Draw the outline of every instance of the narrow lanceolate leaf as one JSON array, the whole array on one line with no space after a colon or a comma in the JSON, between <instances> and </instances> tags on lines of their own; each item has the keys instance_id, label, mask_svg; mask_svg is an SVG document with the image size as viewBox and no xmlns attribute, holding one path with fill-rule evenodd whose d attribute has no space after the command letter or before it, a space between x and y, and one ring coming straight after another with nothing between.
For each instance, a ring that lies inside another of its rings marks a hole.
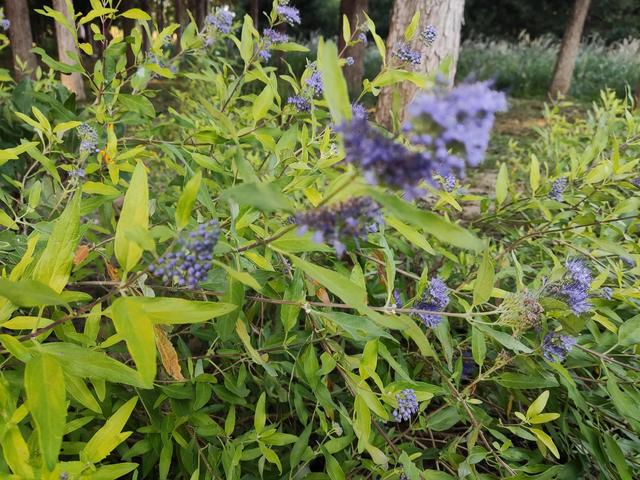
<instances>
[{"instance_id":1,"label":"narrow lanceolate leaf","mask_svg":"<svg viewBox=\"0 0 640 480\"><path fill-rule=\"evenodd\" d=\"M254 427L257 434L260 434L264 430L266 419L266 409L265 411L266 394L263 392L259 398L256 407L254 418Z\"/></svg>"},{"instance_id":2,"label":"narrow lanceolate leaf","mask_svg":"<svg viewBox=\"0 0 640 480\"><path fill-rule=\"evenodd\" d=\"M152 322L141 306L131 301L127 298L121 297L114 302L110 310L112 319L117 332L124 338L129 352L137 367L143 385L147 388L151 388L156 374L156 358L155 337Z\"/></svg>"},{"instance_id":3,"label":"narrow lanceolate leaf","mask_svg":"<svg viewBox=\"0 0 640 480\"><path fill-rule=\"evenodd\" d=\"M191 213L195 204L196 198L199 190L202 177L202 174L199 170L187 183L183 191L178 200L175 217L176 217L176 223L178 230L181 230L188 224Z\"/></svg>"},{"instance_id":4,"label":"narrow lanceolate leaf","mask_svg":"<svg viewBox=\"0 0 640 480\"><path fill-rule=\"evenodd\" d=\"M129 187L125 196L123 207L117 227L115 237L115 254L117 259L120 264L126 271L130 271L138 262L142 254L142 248L133 240L126 235L126 231L135 227L147 230L149 221L148 217L149 207L147 173L143 164L140 161L135 168Z\"/></svg>"},{"instance_id":5,"label":"narrow lanceolate leaf","mask_svg":"<svg viewBox=\"0 0 640 480\"><path fill-rule=\"evenodd\" d=\"M131 297L126 300L142 308L153 324L161 324L166 325L199 323L228 314L237 308L237 305L219 302L197 301L178 298L158 297ZM176 316L176 312L181 313Z\"/></svg>"},{"instance_id":6,"label":"narrow lanceolate leaf","mask_svg":"<svg viewBox=\"0 0 640 480\"><path fill-rule=\"evenodd\" d=\"M318 47L318 63L324 85L323 94L329 106L332 118L337 123L347 120L351 117L351 111L347 85L341 68L339 62L338 50L336 44L331 41L324 42L321 38Z\"/></svg>"},{"instance_id":7,"label":"narrow lanceolate leaf","mask_svg":"<svg viewBox=\"0 0 640 480\"><path fill-rule=\"evenodd\" d=\"M543 444L552 452L555 457L559 459L560 457L558 450L555 444L552 439L548 434L541 430L533 428L530 428L531 432L537 437L539 441Z\"/></svg>"},{"instance_id":8,"label":"narrow lanceolate leaf","mask_svg":"<svg viewBox=\"0 0 640 480\"><path fill-rule=\"evenodd\" d=\"M509 180L508 175L507 164L503 163L500 168L497 178L496 183L496 200L499 206L501 205L507 197Z\"/></svg>"},{"instance_id":9,"label":"narrow lanceolate leaf","mask_svg":"<svg viewBox=\"0 0 640 480\"><path fill-rule=\"evenodd\" d=\"M28 407L36 427L38 442L44 463L48 471L52 471L57 463L58 455L62 442L63 433L66 421L65 382L63 371L60 365L53 356L45 354L37 354L26 364L24 381Z\"/></svg>"},{"instance_id":10,"label":"narrow lanceolate leaf","mask_svg":"<svg viewBox=\"0 0 640 480\"><path fill-rule=\"evenodd\" d=\"M535 154L531 156L530 171L530 184L532 192L535 193L539 187L540 181L540 167L539 162Z\"/></svg>"},{"instance_id":11,"label":"narrow lanceolate leaf","mask_svg":"<svg viewBox=\"0 0 640 480\"><path fill-rule=\"evenodd\" d=\"M45 248L34 270L33 279L47 285L56 292L61 292L67 284L73 263L74 254L79 238L80 212L80 194L74 196L56 222Z\"/></svg>"},{"instance_id":12,"label":"narrow lanceolate leaf","mask_svg":"<svg viewBox=\"0 0 640 480\"><path fill-rule=\"evenodd\" d=\"M182 381L184 380L176 351L163 328L157 325L153 325L156 340L156 344L158 349L163 366L168 374L177 381Z\"/></svg>"},{"instance_id":13,"label":"narrow lanceolate leaf","mask_svg":"<svg viewBox=\"0 0 640 480\"><path fill-rule=\"evenodd\" d=\"M20 280L15 282L6 279L0 278L0 298L4 297L16 306L29 307L62 305L67 303L61 295L43 283L33 280Z\"/></svg>"},{"instance_id":14,"label":"narrow lanceolate leaf","mask_svg":"<svg viewBox=\"0 0 640 480\"><path fill-rule=\"evenodd\" d=\"M80 454L80 458L92 463L97 463L106 458L109 453L129 436L131 432L127 432L123 433L122 431L134 408L137 402L137 397L133 397L119 408L94 435L86 445Z\"/></svg>"},{"instance_id":15,"label":"narrow lanceolate leaf","mask_svg":"<svg viewBox=\"0 0 640 480\"><path fill-rule=\"evenodd\" d=\"M540 414L544 409L549 398L549 391L547 390L540 394L534 402L532 402L527 411L527 418L531 418Z\"/></svg>"},{"instance_id":16,"label":"narrow lanceolate leaf","mask_svg":"<svg viewBox=\"0 0 640 480\"><path fill-rule=\"evenodd\" d=\"M490 299L493 286L495 273L494 270L494 266L490 256L489 249L484 252L483 258L479 267L477 276L474 287L473 296L473 305L480 305L486 302Z\"/></svg>"}]
</instances>

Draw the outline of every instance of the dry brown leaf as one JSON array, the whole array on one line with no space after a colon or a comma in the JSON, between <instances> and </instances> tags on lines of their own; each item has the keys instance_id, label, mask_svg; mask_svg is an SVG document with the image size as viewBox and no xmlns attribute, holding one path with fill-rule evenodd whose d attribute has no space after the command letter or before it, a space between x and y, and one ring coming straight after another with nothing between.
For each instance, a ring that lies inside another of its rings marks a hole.
<instances>
[{"instance_id":1,"label":"dry brown leaf","mask_svg":"<svg viewBox=\"0 0 640 480\"><path fill-rule=\"evenodd\" d=\"M120 281L119 272L118 268L114 266L109 262L107 261L106 263L107 273L111 281L117 282Z\"/></svg>"},{"instance_id":2,"label":"dry brown leaf","mask_svg":"<svg viewBox=\"0 0 640 480\"><path fill-rule=\"evenodd\" d=\"M182 375L177 353L169 339L164 329L163 329L158 325L154 325L154 329L156 342L163 366L168 374L177 381L184 381L185 379Z\"/></svg>"},{"instance_id":3,"label":"dry brown leaf","mask_svg":"<svg viewBox=\"0 0 640 480\"><path fill-rule=\"evenodd\" d=\"M316 292L316 296L320 299L322 303L327 304L325 305L331 304L331 301L329 296L325 288L321 287L322 288L318 288Z\"/></svg>"},{"instance_id":4,"label":"dry brown leaf","mask_svg":"<svg viewBox=\"0 0 640 480\"><path fill-rule=\"evenodd\" d=\"M76 250L73 260L73 264L76 266L83 262L87 257L90 252L90 248L88 245L84 244L83 245L79 245Z\"/></svg>"}]
</instances>

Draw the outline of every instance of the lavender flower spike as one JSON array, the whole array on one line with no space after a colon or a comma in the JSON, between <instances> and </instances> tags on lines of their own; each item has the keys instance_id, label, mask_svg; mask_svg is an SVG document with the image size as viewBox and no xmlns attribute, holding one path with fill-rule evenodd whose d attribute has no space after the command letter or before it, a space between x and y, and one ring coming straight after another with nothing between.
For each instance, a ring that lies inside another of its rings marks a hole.
<instances>
[{"instance_id":1,"label":"lavender flower spike","mask_svg":"<svg viewBox=\"0 0 640 480\"><path fill-rule=\"evenodd\" d=\"M410 45L405 42L398 42L394 48L393 55L402 61L409 63L413 65L420 65L422 58L421 60L422 55L421 52L411 49Z\"/></svg>"},{"instance_id":2,"label":"lavender flower spike","mask_svg":"<svg viewBox=\"0 0 640 480\"><path fill-rule=\"evenodd\" d=\"M398 407L392 413L396 422L409 421L418 411L419 407L414 389L404 389L398 394L395 395L398 403Z\"/></svg>"},{"instance_id":3,"label":"lavender flower spike","mask_svg":"<svg viewBox=\"0 0 640 480\"><path fill-rule=\"evenodd\" d=\"M548 333L543 340L542 347L543 356L550 362L563 361L565 358L571 351L577 342L575 338L565 335L554 333Z\"/></svg>"},{"instance_id":4,"label":"lavender flower spike","mask_svg":"<svg viewBox=\"0 0 640 480\"><path fill-rule=\"evenodd\" d=\"M294 105L296 109L300 112L309 112L311 109L311 104L310 99L300 95L290 96L287 101L288 104Z\"/></svg>"},{"instance_id":5,"label":"lavender flower spike","mask_svg":"<svg viewBox=\"0 0 640 480\"><path fill-rule=\"evenodd\" d=\"M556 180L553 184L549 194L549 197L557 201L563 201L563 194L568 185L568 181L566 177L561 177Z\"/></svg>"},{"instance_id":6,"label":"lavender flower spike","mask_svg":"<svg viewBox=\"0 0 640 480\"><path fill-rule=\"evenodd\" d=\"M295 7L290 6L281 4L276 7L276 13L287 23L292 26L299 25L301 22L300 14L299 10Z\"/></svg>"},{"instance_id":7,"label":"lavender flower spike","mask_svg":"<svg viewBox=\"0 0 640 480\"><path fill-rule=\"evenodd\" d=\"M571 259L566 262L566 271L565 278L559 289L559 293L568 304L576 316L586 312L592 307L589 298L589 291L592 280L592 273L584 262L579 259Z\"/></svg>"},{"instance_id":8,"label":"lavender flower spike","mask_svg":"<svg viewBox=\"0 0 640 480\"><path fill-rule=\"evenodd\" d=\"M436 311L441 311L445 309L449 302L449 290L445 283L439 277L435 277L430 281L428 290L424 294L422 300L416 304L416 308L421 310ZM418 315L422 320L424 324L427 328L435 328L441 323L442 319L440 315L428 313L419 313Z\"/></svg>"}]
</instances>

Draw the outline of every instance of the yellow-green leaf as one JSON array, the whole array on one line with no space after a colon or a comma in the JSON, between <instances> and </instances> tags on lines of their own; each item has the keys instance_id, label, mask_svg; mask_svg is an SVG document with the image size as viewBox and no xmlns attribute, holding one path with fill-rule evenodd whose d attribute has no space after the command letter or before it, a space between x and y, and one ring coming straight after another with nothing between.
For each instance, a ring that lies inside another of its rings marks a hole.
<instances>
[{"instance_id":1,"label":"yellow-green leaf","mask_svg":"<svg viewBox=\"0 0 640 480\"><path fill-rule=\"evenodd\" d=\"M270 108L273 104L274 97L272 88L270 85L266 85L262 92L256 98L252 107L252 114L254 122L258 122L260 120L265 117Z\"/></svg>"},{"instance_id":2,"label":"yellow-green leaf","mask_svg":"<svg viewBox=\"0 0 640 480\"><path fill-rule=\"evenodd\" d=\"M178 230L181 230L188 224L190 216L194 206L201 183L202 175L201 171L198 171L187 183L178 200L175 217L176 217L176 223Z\"/></svg>"},{"instance_id":3,"label":"yellow-green leaf","mask_svg":"<svg viewBox=\"0 0 640 480\"><path fill-rule=\"evenodd\" d=\"M540 414L544 409L547 403L549 396L549 391L545 390L542 394L540 394L537 398L529 407L527 411L527 418L531 418Z\"/></svg>"},{"instance_id":4,"label":"yellow-green leaf","mask_svg":"<svg viewBox=\"0 0 640 480\"><path fill-rule=\"evenodd\" d=\"M0 209L0 225L10 229L18 230L18 226L16 223L7 213Z\"/></svg>"},{"instance_id":5,"label":"yellow-green leaf","mask_svg":"<svg viewBox=\"0 0 640 480\"><path fill-rule=\"evenodd\" d=\"M122 210L116 231L115 240L115 254L120 264L126 271L130 271L138 262L142 254L142 249L136 242L129 239L125 234L125 230L132 227L138 227L148 230L148 219L149 205L147 175L145 167L141 161L136 166L128 189L126 193Z\"/></svg>"},{"instance_id":6,"label":"yellow-green leaf","mask_svg":"<svg viewBox=\"0 0 640 480\"><path fill-rule=\"evenodd\" d=\"M137 402L137 397L133 397L119 408L93 436L85 446L80 455L81 459L85 459L92 463L97 463L103 460L118 445L127 438L131 434L121 433Z\"/></svg>"},{"instance_id":7,"label":"yellow-green leaf","mask_svg":"<svg viewBox=\"0 0 640 480\"><path fill-rule=\"evenodd\" d=\"M557 448L551 437L543 431L535 428L531 428L530 431L550 450L556 458L560 459L560 456Z\"/></svg>"},{"instance_id":8,"label":"yellow-green leaf","mask_svg":"<svg viewBox=\"0 0 640 480\"><path fill-rule=\"evenodd\" d=\"M139 20L151 20L151 16L142 10L137 8L132 8L120 14L120 16L127 18Z\"/></svg>"},{"instance_id":9,"label":"yellow-green leaf","mask_svg":"<svg viewBox=\"0 0 640 480\"><path fill-rule=\"evenodd\" d=\"M63 433L66 421L65 381L63 371L55 357L45 354L37 354L26 364L24 379L28 407L36 427L38 442L44 463L48 471L52 471L57 463L58 455L62 442Z\"/></svg>"},{"instance_id":10,"label":"yellow-green leaf","mask_svg":"<svg viewBox=\"0 0 640 480\"><path fill-rule=\"evenodd\" d=\"M530 170L530 184L532 192L535 193L539 187L540 177L540 167L539 162L536 155L534 153L531 157Z\"/></svg>"},{"instance_id":11,"label":"yellow-green leaf","mask_svg":"<svg viewBox=\"0 0 640 480\"><path fill-rule=\"evenodd\" d=\"M477 275L474 286L473 295L473 305L480 305L486 302L490 299L493 288L495 272L493 263L490 256L489 249L487 248L484 253Z\"/></svg>"},{"instance_id":12,"label":"yellow-green leaf","mask_svg":"<svg viewBox=\"0 0 640 480\"><path fill-rule=\"evenodd\" d=\"M499 206L503 203L507 196L508 190L508 182L509 184L508 172L506 163L502 163L497 177L496 184L496 200Z\"/></svg>"},{"instance_id":13,"label":"yellow-green leaf","mask_svg":"<svg viewBox=\"0 0 640 480\"><path fill-rule=\"evenodd\" d=\"M254 418L254 427L257 434L260 434L264 430L266 419L265 403L266 401L266 394L263 392L260 396L256 406Z\"/></svg>"},{"instance_id":14,"label":"yellow-green leaf","mask_svg":"<svg viewBox=\"0 0 640 480\"><path fill-rule=\"evenodd\" d=\"M556 413L542 413L529 418L529 422L533 424L540 424L545 423L556 420L560 417L560 414Z\"/></svg>"},{"instance_id":15,"label":"yellow-green leaf","mask_svg":"<svg viewBox=\"0 0 640 480\"><path fill-rule=\"evenodd\" d=\"M420 13L421 13L419 9L417 9L412 18L411 22L407 27L404 33L404 37L407 42L411 41L415 35L416 32L419 25L420 17Z\"/></svg>"},{"instance_id":16,"label":"yellow-green leaf","mask_svg":"<svg viewBox=\"0 0 640 480\"><path fill-rule=\"evenodd\" d=\"M321 37L318 47L318 61L319 71L321 72L324 85L323 94L329 106L332 118L336 123L340 123L345 120L351 118L351 110L347 86L339 61L338 50L336 44L331 41L325 42Z\"/></svg>"}]
</instances>

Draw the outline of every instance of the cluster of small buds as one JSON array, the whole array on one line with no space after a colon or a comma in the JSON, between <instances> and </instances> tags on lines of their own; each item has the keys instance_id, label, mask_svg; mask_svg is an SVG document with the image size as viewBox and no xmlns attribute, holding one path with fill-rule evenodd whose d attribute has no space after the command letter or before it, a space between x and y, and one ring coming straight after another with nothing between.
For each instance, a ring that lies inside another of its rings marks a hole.
<instances>
[{"instance_id":1,"label":"cluster of small buds","mask_svg":"<svg viewBox=\"0 0 640 480\"><path fill-rule=\"evenodd\" d=\"M576 339L570 336L556 333L554 332L550 332L545 336L541 346L544 358L551 362L559 361L563 361L577 343Z\"/></svg>"},{"instance_id":2,"label":"cluster of small buds","mask_svg":"<svg viewBox=\"0 0 640 480\"><path fill-rule=\"evenodd\" d=\"M292 105L300 112L310 112L311 108L311 101L308 97L301 95L296 95L288 97L287 103Z\"/></svg>"},{"instance_id":3,"label":"cluster of small buds","mask_svg":"<svg viewBox=\"0 0 640 480\"><path fill-rule=\"evenodd\" d=\"M418 413L419 406L414 389L405 389L396 395L398 406L392 413L396 422L409 421L414 415Z\"/></svg>"},{"instance_id":4,"label":"cluster of small buds","mask_svg":"<svg viewBox=\"0 0 640 480\"><path fill-rule=\"evenodd\" d=\"M299 25L301 22L300 14L299 10L295 7L288 5L288 0L280 0L279 5L276 6L276 12L282 21L287 23L292 26Z\"/></svg>"},{"instance_id":5,"label":"cluster of small buds","mask_svg":"<svg viewBox=\"0 0 640 480\"><path fill-rule=\"evenodd\" d=\"M611 300L612 299L613 291L611 287L603 287L600 291L600 296L605 299L607 300Z\"/></svg>"},{"instance_id":6,"label":"cluster of small buds","mask_svg":"<svg viewBox=\"0 0 640 480\"><path fill-rule=\"evenodd\" d=\"M289 36L285 33L272 28L265 28L263 31L262 41L262 45L258 53L258 54L263 60L267 61L271 58L271 54L270 50L273 44L278 44L285 43L289 41Z\"/></svg>"},{"instance_id":7,"label":"cluster of small buds","mask_svg":"<svg viewBox=\"0 0 640 480\"><path fill-rule=\"evenodd\" d=\"M549 195L549 197L557 201L563 201L563 194L566 189L568 185L568 181L566 177L561 177L555 181L552 185Z\"/></svg>"},{"instance_id":8,"label":"cluster of small buds","mask_svg":"<svg viewBox=\"0 0 640 480\"><path fill-rule=\"evenodd\" d=\"M77 131L81 142L79 150L80 154L87 153L97 152L98 136L96 130L87 124L83 123L77 127Z\"/></svg>"},{"instance_id":9,"label":"cluster of small buds","mask_svg":"<svg viewBox=\"0 0 640 480\"><path fill-rule=\"evenodd\" d=\"M337 422L333 421L335 422L332 422L332 429L335 434L339 437L343 435L343 429L341 425Z\"/></svg>"},{"instance_id":10,"label":"cluster of small buds","mask_svg":"<svg viewBox=\"0 0 640 480\"><path fill-rule=\"evenodd\" d=\"M454 174L449 174L442 177L441 178L441 183L445 191L450 193L454 191L456 187L456 184L457 180Z\"/></svg>"},{"instance_id":11,"label":"cluster of small buds","mask_svg":"<svg viewBox=\"0 0 640 480\"><path fill-rule=\"evenodd\" d=\"M10 27L11 23L10 20L5 17L4 10L0 8L0 27L3 31L7 31Z\"/></svg>"},{"instance_id":12,"label":"cluster of small buds","mask_svg":"<svg viewBox=\"0 0 640 480\"><path fill-rule=\"evenodd\" d=\"M79 167L80 168L72 169L69 173L70 177L78 179L81 179L86 177L86 173L84 169Z\"/></svg>"},{"instance_id":13,"label":"cluster of small buds","mask_svg":"<svg viewBox=\"0 0 640 480\"><path fill-rule=\"evenodd\" d=\"M421 38L425 45L430 46L434 43L437 37L437 31L433 25L428 25L420 34Z\"/></svg>"},{"instance_id":14,"label":"cluster of small buds","mask_svg":"<svg viewBox=\"0 0 640 480\"><path fill-rule=\"evenodd\" d=\"M368 117L368 113L365 107L361 104L357 102L353 102L351 105L352 116L355 118L362 118L367 119Z\"/></svg>"},{"instance_id":15,"label":"cluster of small buds","mask_svg":"<svg viewBox=\"0 0 640 480\"><path fill-rule=\"evenodd\" d=\"M424 292L422 300L416 304L416 308L420 310L435 311L443 311L447 306L449 302L449 290L443 280L438 277L433 277L429 283L428 289ZM418 315L422 320L424 324L428 328L435 328L441 323L442 318L439 314L425 313L419 313Z\"/></svg>"},{"instance_id":16,"label":"cluster of small buds","mask_svg":"<svg viewBox=\"0 0 640 480\"><path fill-rule=\"evenodd\" d=\"M227 5L222 7L217 7L213 10L205 17L204 28L201 34L206 47L210 47L214 42L218 33L227 34L231 33L233 21L235 15Z\"/></svg>"},{"instance_id":17,"label":"cluster of small buds","mask_svg":"<svg viewBox=\"0 0 640 480\"><path fill-rule=\"evenodd\" d=\"M592 280L592 274L590 270L583 260L579 259L568 259L565 265L566 272L562 282L558 285L553 285L550 287L552 292L567 302L572 311L577 315L590 311L591 303L589 299L589 291Z\"/></svg>"},{"instance_id":18,"label":"cluster of small buds","mask_svg":"<svg viewBox=\"0 0 640 480\"><path fill-rule=\"evenodd\" d=\"M312 73L305 81L306 86L309 87L313 94L318 96L322 95L324 86L323 81L322 74L317 70L317 66L314 62L311 66Z\"/></svg>"},{"instance_id":19,"label":"cluster of small buds","mask_svg":"<svg viewBox=\"0 0 640 480\"><path fill-rule=\"evenodd\" d=\"M309 231L313 231L313 240L318 243L327 242L333 246L339 257L346 251L345 243L352 241L358 242L367 238L368 234L378 230L378 225L382 223L382 218L379 205L368 197L358 197L339 203L324 207L320 207L314 210L296 215L296 222L299 234L303 234Z\"/></svg>"},{"instance_id":20,"label":"cluster of small buds","mask_svg":"<svg viewBox=\"0 0 640 480\"><path fill-rule=\"evenodd\" d=\"M400 41L396 44L393 53L394 56L404 62L408 63L412 65L419 65L422 60L422 56L421 52L412 49L408 43Z\"/></svg>"},{"instance_id":21,"label":"cluster of small buds","mask_svg":"<svg viewBox=\"0 0 640 480\"><path fill-rule=\"evenodd\" d=\"M345 61L346 65L350 66L354 65L355 61L353 57L351 56L349 56L345 58Z\"/></svg>"},{"instance_id":22,"label":"cluster of small buds","mask_svg":"<svg viewBox=\"0 0 640 480\"><path fill-rule=\"evenodd\" d=\"M539 329L541 318L544 312L543 308L539 301L539 296L528 290L513 294L509 294L502 303L501 308L502 312L499 319L500 324L512 327L515 331L525 330L531 328Z\"/></svg>"},{"instance_id":23,"label":"cluster of small buds","mask_svg":"<svg viewBox=\"0 0 640 480\"><path fill-rule=\"evenodd\" d=\"M149 266L149 271L157 277L161 277L163 282L168 285L186 286L190 288L196 288L199 283L206 278L211 266L211 262L213 258L213 251L218 239L219 231L216 220L213 220L205 224L200 225L197 229L191 232L185 237L178 240L178 251L167 253L157 259L155 263Z\"/></svg>"},{"instance_id":24,"label":"cluster of small buds","mask_svg":"<svg viewBox=\"0 0 640 480\"><path fill-rule=\"evenodd\" d=\"M503 349L499 352L494 361L494 363L493 368L496 369L501 368L505 365L511 361L512 355L507 351Z\"/></svg>"}]
</instances>

